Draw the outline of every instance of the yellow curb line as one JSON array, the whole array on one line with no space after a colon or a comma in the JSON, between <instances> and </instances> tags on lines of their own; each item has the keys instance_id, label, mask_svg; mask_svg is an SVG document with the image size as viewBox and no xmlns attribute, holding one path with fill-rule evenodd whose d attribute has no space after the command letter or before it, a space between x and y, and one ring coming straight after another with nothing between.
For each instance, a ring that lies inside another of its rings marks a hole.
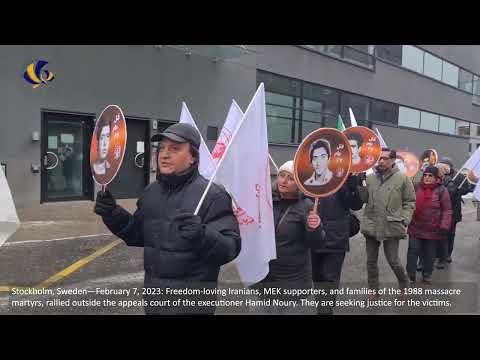
<instances>
[{"instance_id":1,"label":"yellow curb line","mask_svg":"<svg viewBox=\"0 0 480 360\"><path fill-rule=\"evenodd\" d=\"M122 242L122 240L118 239L111 243L101 248L90 255L77 261L63 270L52 276L34 287L35 288L46 288L68 276L81 268L98 257L104 254ZM6 286L0 286L0 292L10 292L12 288L27 288L29 287Z\"/></svg>"}]
</instances>

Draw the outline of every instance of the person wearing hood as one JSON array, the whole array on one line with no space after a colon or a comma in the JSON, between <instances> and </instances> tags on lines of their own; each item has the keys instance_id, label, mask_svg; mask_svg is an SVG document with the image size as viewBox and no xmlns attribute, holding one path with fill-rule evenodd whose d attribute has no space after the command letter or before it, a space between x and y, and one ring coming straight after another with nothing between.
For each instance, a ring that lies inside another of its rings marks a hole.
<instances>
[{"instance_id":1,"label":"person wearing hood","mask_svg":"<svg viewBox=\"0 0 480 360\"><path fill-rule=\"evenodd\" d=\"M265 294L264 289L270 288L311 289L312 285L312 276L310 256L310 249L323 246L325 234L319 215L313 211L313 202L301 193L295 181L293 161L288 161L279 168L277 177L272 186L272 194L277 258L269 262L269 272L265 279L252 287L260 290L261 298L265 300L279 298L286 300L297 300L298 308L267 306L261 310L271 314L297 314L307 312L305 307L301 307L301 299L305 299L309 296L289 296Z\"/></svg>"},{"instance_id":2,"label":"person wearing hood","mask_svg":"<svg viewBox=\"0 0 480 360\"><path fill-rule=\"evenodd\" d=\"M378 299L379 279L378 261L379 247L383 244L385 256L399 283L401 289L408 287L408 278L399 260L399 240L406 238L407 227L411 220L415 205L416 198L413 183L406 175L401 173L395 163L396 151L387 148L383 148L374 173L367 176L366 187L360 187L360 194L366 204L361 224L361 231L365 237L366 241L368 286L373 292L368 298L373 299Z\"/></svg>"},{"instance_id":3,"label":"person wearing hood","mask_svg":"<svg viewBox=\"0 0 480 360\"><path fill-rule=\"evenodd\" d=\"M423 172L423 178L416 191L416 205L411 222L408 227L409 243L407 258L407 272L411 283L414 284L416 280L416 270L418 258L422 257L422 263L423 281L430 285L437 244L444 239L451 226L452 216L452 211L449 193L441 183L438 167L432 166L427 166Z\"/></svg>"},{"instance_id":4,"label":"person wearing hood","mask_svg":"<svg viewBox=\"0 0 480 360\"><path fill-rule=\"evenodd\" d=\"M200 137L198 131L189 124L178 123L170 126L162 133L153 136L151 141L159 141L158 160L159 173L156 181L146 187L137 202L137 209L133 215L117 204L111 193L107 191L98 191L94 212L101 216L105 224L112 233L125 241L128 246L144 247L145 288L151 288L143 295L146 301L145 312L149 314L214 314L217 283L220 267L236 258L240 251L241 241L238 221L234 215L231 198L223 187L213 183L197 215L194 212L209 182L198 172ZM206 300L205 306L172 306L172 302L179 298L193 301ZM179 290L189 289L188 293L194 293L194 297L181 297L167 288Z\"/></svg>"},{"instance_id":5,"label":"person wearing hood","mask_svg":"<svg viewBox=\"0 0 480 360\"><path fill-rule=\"evenodd\" d=\"M462 196L474 190L474 186L467 181L465 181L465 174L457 174L457 171L455 170L451 159L447 157L442 157L438 164L442 170L443 175L444 174L442 183L447 189L450 196L452 207L452 216L451 227L448 232L446 237L446 241L439 242L437 250L438 259L437 269L444 269L447 263L451 263L452 261L451 257L453 250L457 223L462 222Z\"/></svg>"}]
</instances>

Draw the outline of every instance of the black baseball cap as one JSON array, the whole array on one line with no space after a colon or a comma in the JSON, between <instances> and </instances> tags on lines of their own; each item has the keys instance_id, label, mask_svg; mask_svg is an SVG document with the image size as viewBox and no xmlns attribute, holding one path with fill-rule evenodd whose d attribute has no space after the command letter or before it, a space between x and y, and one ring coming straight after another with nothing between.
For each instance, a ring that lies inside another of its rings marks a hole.
<instances>
[{"instance_id":1,"label":"black baseball cap","mask_svg":"<svg viewBox=\"0 0 480 360\"><path fill-rule=\"evenodd\" d=\"M177 123L170 126L161 133L153 135L151 138L151 142L156 142L160 141L164 137L176 142L183 143L187 142L191 144L195 148L198 150L200 146L200 134L192 125L184 123Z\"/></svg>"}]
</instances>

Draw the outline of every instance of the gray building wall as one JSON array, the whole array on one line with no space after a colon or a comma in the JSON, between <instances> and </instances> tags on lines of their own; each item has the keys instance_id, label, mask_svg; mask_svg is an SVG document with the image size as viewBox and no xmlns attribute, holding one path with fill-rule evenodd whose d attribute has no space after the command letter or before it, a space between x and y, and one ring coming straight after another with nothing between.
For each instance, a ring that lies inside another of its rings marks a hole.
<instances>
[{"instance_id":1,"label":"gray building wall","mask_svg":"<svg viewBox=\"0 0 480 360\"><path fill-rule=\"evenodd\" d=\"M461 167L468 158L469 142L469 138L459 138L451 136L417 131L406 128L398 128L386 126L381 126L375 125L381 133L385 141L390 148L400 150L406 150L413 153L418 157L427 149L431 148L435 149L440 157L448 156L452 159L454 164L457 168Z\"/></svg>"},{"instance_id":2,"label":"gray building wall","mask_svg":"<svg viewBox=\"0 0 480 360\"><path fill-rule=\"evenodd\" d=\"M7 163L8 179L17 208L40 202L40 174L31 174L30 163L40 163L40 142L31 142L31 132L41 130L41 109L47 109L94 114L98 115L107 104L118 104L127 116L178 121L182 101L186 101L193 116L197 121L205 138L207 125L222 126L232 99L236 99L240 106L246 107L256 88L256 71L254 66L245 66L251 59L238 59L236 63L213 62L207 58L195 55L188 57L182 52L171 48L159 49L151 46L0 46L0 74L3 84L0 88L0 106L2 110L0 142L0 160ZM29 63L39 59L49 61L47 68L54 73L55 79L47 85L34 89L23 80L23 73Z\"/></svg>"},{"instance_id":3,"label":"gray building wall","mask_svg":"<svg viewBox=\"0 0 480 360\"><path fill-rule=\"evenodd\" d=\"M2 110L0 141L0 160L7 163L9 181L17 208L40 202L40 174L31 174L30 163L40 163L40 142L31 142L31 131L40 131L42 109L58 110L98 115L107 104L118 104L124 111L126 116L155 120L178 121L182 101L186 101L205 139L208 125L221 127L233 98L245 110L256 89L256 73L258 69L424 110L469 121L480 123L480 107L472 105L470 95L400 68L378 61L374 72L294 46L282 45L257 45L248 47L256 51L256 55L245 55L237 59L215 62L208 58L196 55L186 56L184 52L167 47L159 49L151 45L143 46L0 46L0 74L4 84L0 88L0 106ZM378 126L386 140L393 147L407 147L418 155L428 147L435 147L441 155L450 155L457 164L463 163L468 153L468 139L405 129ZM480 47L430 47L430 49L455 63L463 65L471 70L480 69ZM54 73L56 80L35 90L22 78L23 72L28 64L39 59L49 61L47 68ZM297 147L270 145L270 152L278 165L293 158ZM208 141L209 148L213 147L213 141Z\"/></svg>"}]
</instances>

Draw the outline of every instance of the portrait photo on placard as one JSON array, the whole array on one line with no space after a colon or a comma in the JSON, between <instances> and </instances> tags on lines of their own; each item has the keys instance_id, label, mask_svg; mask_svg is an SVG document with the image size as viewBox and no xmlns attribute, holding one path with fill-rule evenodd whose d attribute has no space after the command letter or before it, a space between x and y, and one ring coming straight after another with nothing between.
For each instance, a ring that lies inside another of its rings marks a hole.
<instances>
[{"instance_id":1,"label":"portrait photo on placard","mask_svg":"<svg viewBox=\"0 0 480 360\"><path fill-rule=\"evenodd\" d=\"M413 153L406 151L401 150L397 152L397 156L396 163L400 171L407 175L409 177L413 177L417 173L420 168L420 164L419 160Z\"/></svg>"},{"instance_id":2,"label":"portrait photo on placard","mask_svg":"<svg viewBox=\"0 0 480 360\"><path fill-rule=\"evenodd\" d=\"M121 109L115 105L109 105L103 110L96 123L92 138L90 150L90 162L92 174L95 181L101 185L107 185L114 179L120 168L123 160L126 146L127 132L125 118Z\"/></svg>"},{"instance_id":3,"label":"portrait photo on placard","mask_svg":"<svg viewBox=\"0 0 480 360\"><path fill-rule=\"evenodd\" d=\"M361 126L347 128L343 132L348 138L352 154L352 165L350 169L350 173L361 173L373 167L381 156L381 144L376 134L368 128Z\"/></svg>"},{"instance_id":4,"label":"portrait photo on placard","mask_svg":"<svg viewBox=\"0 0 480 360\"><path fill-rule=\"evenodd\" d=\"M294 164L294 174L297 184L304 193L313 197L323 197L335 193L342 186L349 174L351 163L351 152L348 138L341 132L332 128L324 128L313 131L305 138L300 145L295 155Z\"/></svg>"}]
</instances>

